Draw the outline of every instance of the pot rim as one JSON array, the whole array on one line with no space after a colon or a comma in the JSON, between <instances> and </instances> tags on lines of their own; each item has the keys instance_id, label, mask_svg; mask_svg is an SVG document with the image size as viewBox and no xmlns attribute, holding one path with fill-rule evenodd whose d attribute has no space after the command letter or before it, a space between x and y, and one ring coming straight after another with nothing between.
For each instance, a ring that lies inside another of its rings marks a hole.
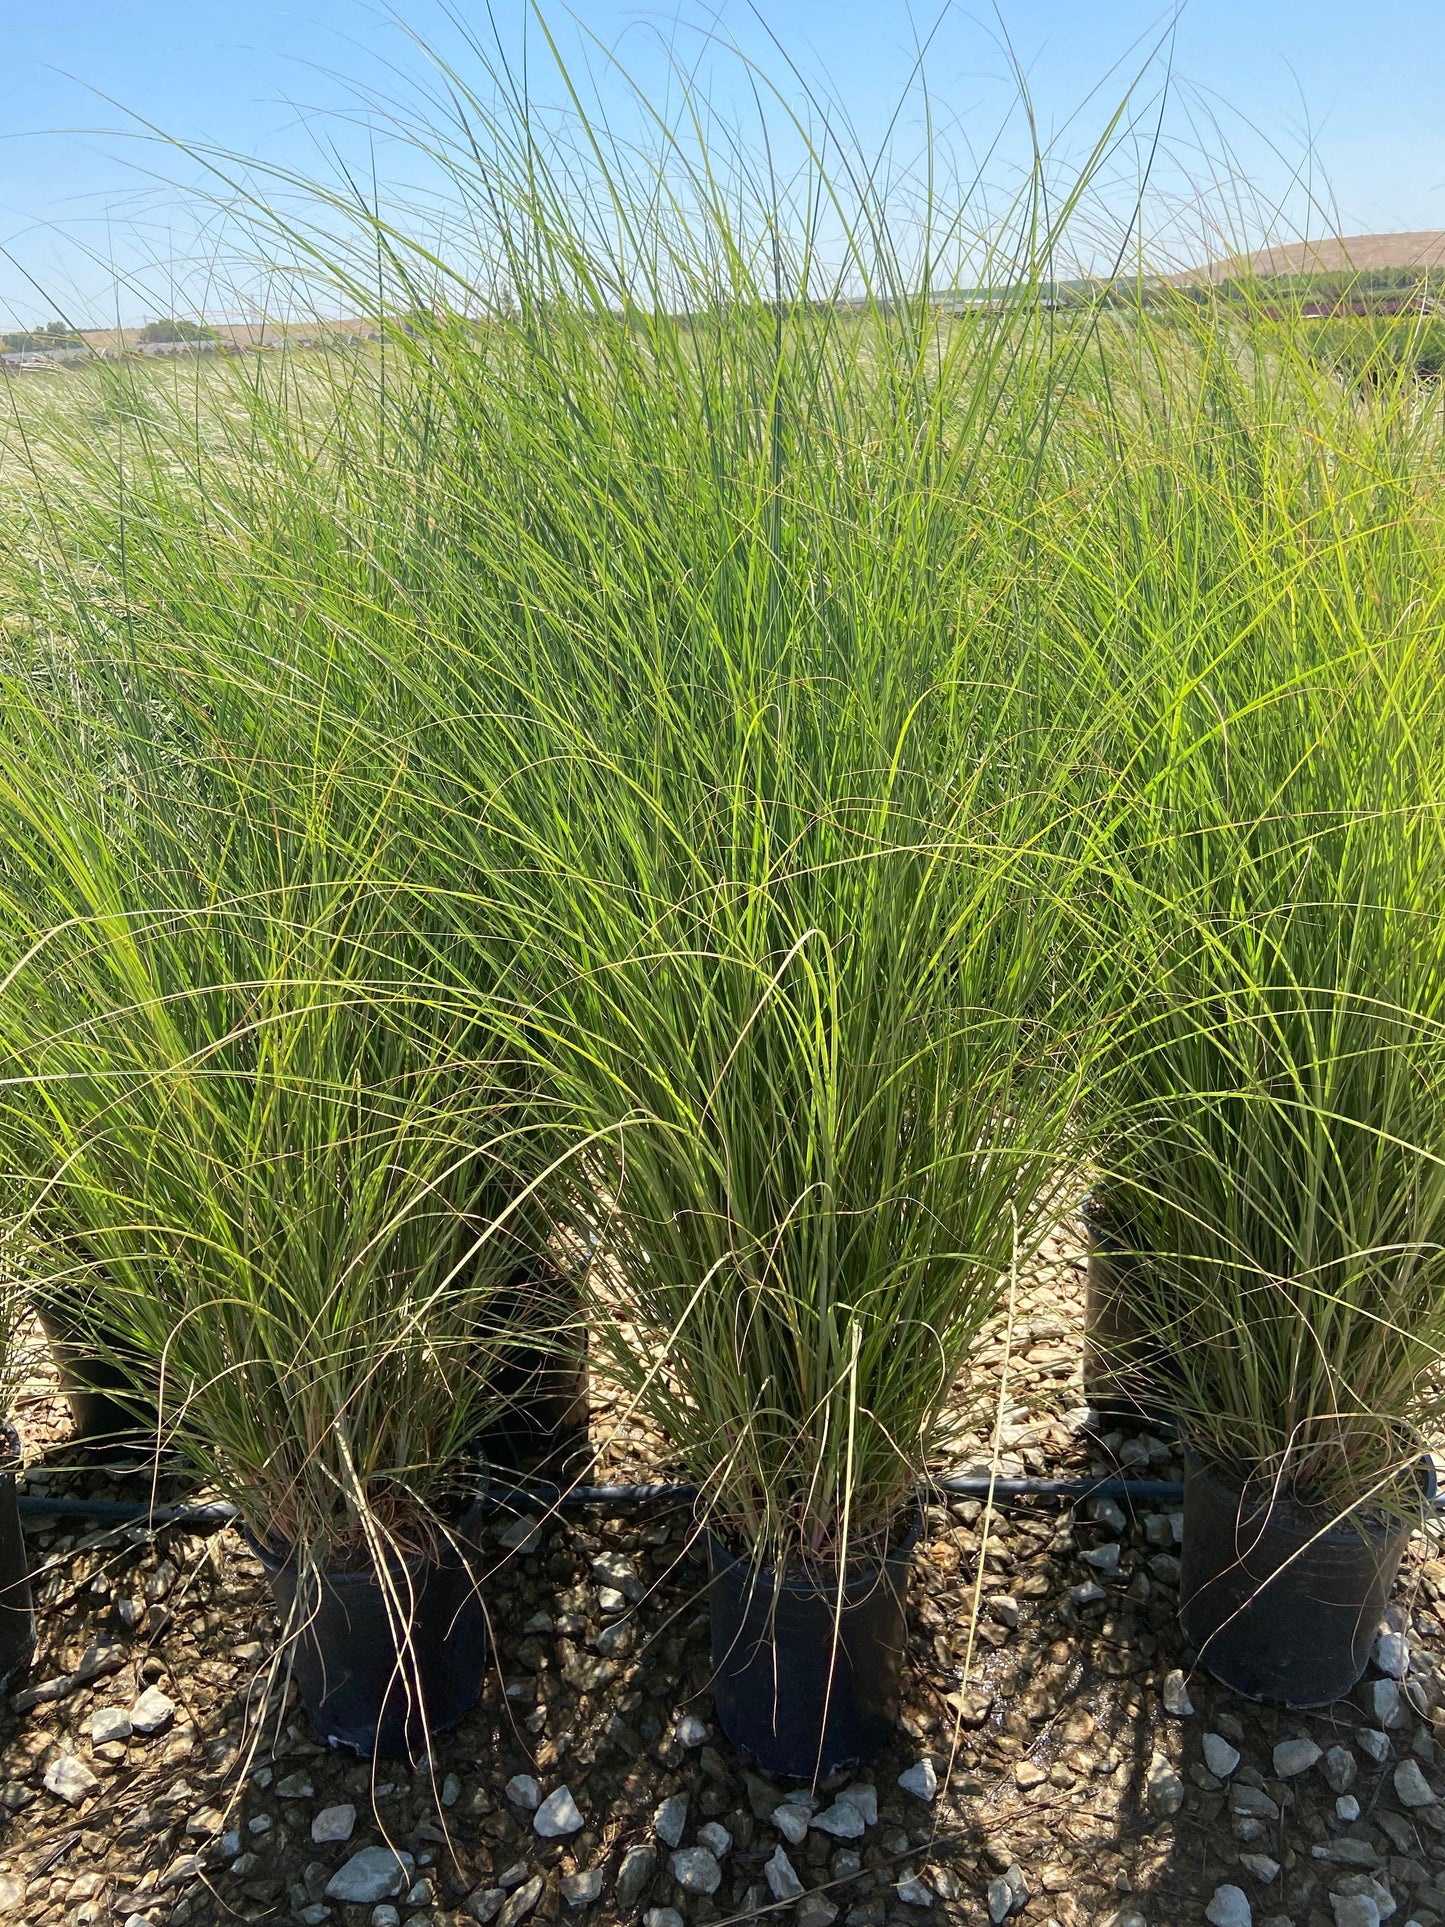
<instances>
[{"instance_id":1,"label":"pot rim","mask_svg":"<svg viewBox=\"0 0 1445 1927\"><path fill-rule=\"evenodd\" d=\"M1357 1543L1362 1533L1374 1539L1389 1539L1402 1529L1414 1529L1409 1515L1393 1515L1381 1506L1358 1500L1347 1509L1331 1505L1310 1506L1284 1495L1271 1501L1262 1496L1239 1513L1240 1519L1261 1520L1272 1530L1323 1543L1349 1540ZM1195 1479L1220 1496L1239 1501L1251 1490L1245 1479L1203 1457L1181 1427L1187 1487ZM1416 1461L1420 1490L1420 1511L1422 1516L1437 1504L1437 1476L1432 1453L1422 1448ZM1328 1514L1334 1523L1322 1523Z\"/></svg>"},{"instance_id":2,"label":"pot rim","mask_svg":"<svg viewBox=\"0 0 1445 1927\"><path fill-rule=\"evenodd\" d=\"M443 1561L437 1554L443 1550L455 1552L457 1543L475 1545L475 1528L486 1515L485 1495L478 1493L431 1553L412 1551L401 1555L388 1548L390 1570L413 1578L425 1567L439 1568ZM235 1522L249 1548L261 1561L269 1577L290 1568L296 1569L296 1548L293 1544L282 1549L260 1539L242 1518ZM373 1584L376 1574L376 1566L369 1564L336 1570L329 1566L316 1569L328 1587Z\"/></svg>"},{"instance_id":3,"label":"pot rim","mask_svg":"<svg viewBox=\"0 0 1445 1927\"><path fill-rule=\"evenodd\" d=\"M750 1570L756 1583L775 1593L813 1597L837 1594L837 1568L819 1567L819 1578L811 1578L790 1570L779 1583L775 1564L760 1564L746 1552L734 1552L710 1525L705 1527L712 1577L739 1567ZM924 1521L923 1505L915 1501L908 1514L908 1529L881 1558L872 1556L851 1562L844 1575L842 1588L845 1598L856 1589L875 1584L882 1571L905 1566L922 1536ZM899 1521L894 1521L895 1532Z\"/></svg>"}]
</instances>

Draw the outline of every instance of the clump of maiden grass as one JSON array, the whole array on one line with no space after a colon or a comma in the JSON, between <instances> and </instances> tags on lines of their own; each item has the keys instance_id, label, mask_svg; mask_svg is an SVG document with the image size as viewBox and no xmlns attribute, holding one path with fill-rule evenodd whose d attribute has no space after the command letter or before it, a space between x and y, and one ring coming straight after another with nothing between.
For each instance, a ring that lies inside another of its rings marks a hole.
<instances>
[{"instance_id":1,"label":"clump of maiden grass","mask_svg":"<svg viewBox=\"0 0 1445 1927\"><path fill-rule=\"evenodd\" d=\"M496 665L465 656L438 688L434 754L439 786L473 801L436 814L462 874L493 873L526 932L538 1054L612 1155L598 1170L597 1351L659 1425L708 1494L715 1519L759 1560L829 1562L880 1545L929 1455L943 1404L1010 1271L1033 1254L1074 1147L1070 1113L1089 1054L1088 966L1063 961L1079 936L1072 893L1090 830L1064 787L1079 749L1047 726L1049 667L1021 646L987 547L964 529L969 473L1003 406L969 417L960 393L970 355L911 369L901 407L831 313L791 318L780 346L774 317L762 301L712 327L639 316L648 376L615 377L605 348L579 329L547 335L502 396L479 382L457 438L489 456L468 491L470 538L488 564L476 597L507 607L519 641L499 695ZM994 473L991 486L1026 488L1027 409ZM773 410L779 356L807 374ZM685 335L727 362L694 370ZM862 339L899 349L876 314ZM448 714L443 688L479 692Z\"/></svg>"},{"instance_id":2,"label":"clump of maiden grass","mask_svg":"<svg viewBox=\"0 0 1445 1927\"><path fill-rule=\"evenodd\" d=\"M1168 953L1155 952L1128 1077L1134 1104L1118 1128L1110 1194L1146 1260L1130 1274L1134 1300L1167 1358L1166 1378L1195 1450L1220 1469L1316 1504L1393 1495L1439 1413L1445 1342L1445 959L1431 912L1359 894L1304 853L1288 877L1273 865L1281 904L1191 920L1167 912ZM1391 822L1389 864L1398 882L1411 829ZM1435 890L1441 882L1438 853L1417 878ZM1378 824L1351 825L1341 840L1372 840Z\"/></svg>"},{"instance_id":3,"label":"clump of maiden grass","mask_svg":"<svg viewBox=\"0 0 1445 1927\"><path fill-rule=\"evenodd\" d=\"M1139 383L1120 382L1120 365L1151 346L1148 328L1111 339L1114 408L1093 418L1116 458L1080 521L1060 515L1056 613L1093 667L1119 813L1102 929L1134 962L1136 989L1097 1088L1104 1203L1125 1243L1144 1250L1133 1305L1172 1362L1170 1391L1202 1456L1236 1476L1327 1505L1394 1496L1436 1402L1445 1320L1442 1033L1445 951L1432 909L1441 889L1438 608L1445 550L1427 472L1432 423L1405 388L1368 406L1327 375L1291 326L1236 306L1186 306Z\"/></svg>"},{"instance_id":4,"label":"clump of maiden grass","mask_svg":"<svg viewBox=\"0 0 1445 1927\"><path fill-rule=\"evenodd\" d=\"M43 709L12 679L0 776L7 967L0 985L0 1141L12 1234L38 1287L79 1302L118 1365L150 1360L160 1376L164 1434L238 1506L257 1538L295 1548L303 1566L371 1559L383 1541L416 1546L455 1510L466 1447L489 1416L488 1370L516 1338L516 1271L533 1257L558 1147L530 1075L508 1048L499 1006L443 991L422 968L424 911L395 873L401 818L342 821L319 767L300 782L274 766L260 787L224 765L225 744L189 739L195 760L183 766L175 738L156 756L148 702L111 730L109 757L95 756L99 729L72 729L58 704Z\"/></svg>"},{"instance_id":5,"label":"clump of maiden grass","mask_svg":"<svg viewBox=\"0 0 1445 1927\"><path fill-rule=\"evenodd\" d=\"M956 214L941 214L910 263L890 239L891 210L808 154L803 187L787 202L719 155L660 129L657 167L611 146L600 124L581 128L590 200L532 120L505 124L459 87L464 127L446 151L462 201L498 252L513 306L478 333L430 295L432 322L408 337L426 404L434 515L452 616L426 667L438 838L511 904L537 991L533 1047L596 1138L597 1348L702 1483L715 1517L758 1560L836 1563L887 1538L933 1443L942 1405L1010 1271L1037 1248L1074 1149L1071 1117L1108 968L1075 967L1074 883L1092 831L1070 788L1081 750L1051 727L1068 666L1050 659L1032 620L1026 510L1059 376L1039 309L1024 301L945 314L933 294L966 247ZM805 211L844 206L838 255L828 264ZM423 267L388 230L384 248L398 281ZM1037 278L1025 221L1013 271Z\"/></svg>"}]
</instances>

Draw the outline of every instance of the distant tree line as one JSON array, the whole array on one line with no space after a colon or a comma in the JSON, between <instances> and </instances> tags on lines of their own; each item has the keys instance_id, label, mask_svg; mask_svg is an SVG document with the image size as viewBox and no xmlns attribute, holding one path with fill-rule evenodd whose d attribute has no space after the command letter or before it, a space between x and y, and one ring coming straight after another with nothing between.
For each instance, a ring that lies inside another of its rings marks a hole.
<instances>
[{"instance_id":1,"label":"distant tree line","mask_svg":"<svg viewBox=\"0 0 1445 1927\"><path fill-rule=\"evenodd\" d=\"M22 353L84 348L86 344L80 334L61 321L53 321L39 329L8 333L0 337L7 352Z\"/></svg>"},{"instance_id":2,"label":"distant tree line","mask_svg":"<svg viewBox=\"0 0 1445 1927\"><path fill-rule=\"evenodd\" d=\"M81 333L62 321L52 321L39 328L9 332L0 337L6 351L14 353L43 352L64 349L83 349L87 345ZM205 325L177 318L163 318L151 322L140 330L139 340L143 344L199 344L218 340L215 330Z\"/></svg>"},{"instance_id":3,"label":"distant tree line","mask_svg":"<svg viewBox=\"0 0 1445 1927\"><path fill-rule=\"evenodd\" d=\"M1311 309L1332 313L1389 313L1420 300L1445 296L1445 268L1383 267L1365 270L1315 271L1226 278L1212 287L1197 286L1189 290L1194 299L1214 299L1256 306L1264 296L1271 303L1297 311Z\"/></svg>"},{"instance_id":4,"label":"distant tree line","mask_svg":"<svg viewBox=\"0 0 1445 1927\"><path fill-rule=\"evenodd\" d=\"M140 332L140 343L145 344L196 344L218 340L215 330L204 325L174 318L166 318L150 322Z\"/></svg>"}]
</instances>

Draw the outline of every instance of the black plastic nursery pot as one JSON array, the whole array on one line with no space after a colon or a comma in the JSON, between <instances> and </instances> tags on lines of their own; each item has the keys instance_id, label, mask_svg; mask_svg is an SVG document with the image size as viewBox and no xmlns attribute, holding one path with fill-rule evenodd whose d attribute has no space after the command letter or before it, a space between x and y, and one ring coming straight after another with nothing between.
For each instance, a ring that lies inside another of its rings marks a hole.
<instances>
[{"instance_id":1,"label":"black plastic nursery pot","mask_svg":"<svg viewBox=\"0 0 1445 1927\"><path fill-rule=\"evenodd\" d=\"M590 1377L585 1347L570 1356L523 1345L514 1349L491 1375L492 1390L506 1403L503 1414L479 1434L478 1445L491 1465L504 1472L542 1476L560 1483L584 1470L590 1459Z\"/></svg>"},{"instance_id":2,"label":"black plastic nursery pot","mask_svg":"<svg viewBox=\"0 0 1445 1927\"><path fill-rule=\"evenodd\" d=\"M158 1430L159 1388L156 1375L138 1355L134 1371L128 1373L100 1354L82 1309L68 1304L59 1294L33 1295L33 1305L54 1357L63 1392L72 1410L73 1438L86 1443L136 1444L147 1437L153 1438Z\"/></svg>"},{"instance_id":3,"label":"black plastic nursery pot","mask_svg":"<svg viewBox=\"0 0 1445 1927\"><path fill-rule=\"evenodd\" d=\"M1363 1676L1413 1523L1363 1508L1342 1519L1339 1508L1311 1508L1243 1486L1210 1467L1186 1446L1183 1544L1181 1550L1180 1617L1183 1630L1204 1669L1244 1696L1304 1709L1331 1704L1350 1691Z\"/></svg>"},{"instance_id":4,"label":"black plastic nursery pot","mask_svg":"<svg viewBox=\"0 0 1445 1927\"><path fill-rule=\"evenodd\" d=\"M874 1757L892 1737L899 1717L901 1668L906 1644L906 1593L908 1565L921 1528L917 1516L886 1558L849 1567L840 1592L837 1575L788 1575L780 1581L776 1571L735 1555L712 1533L708 1533L713 1690L718 1720L730 1740L773 1776L812 1779Z\"/></svg>"},{"instance_id":5,"label":"black plastic nursery pot","mask_svg":"<svg viewBox=\"0 0 1445 1927\"><path fill-rule=\"evenodd\" d=\"M590 1374L578 1279L564 1271L538 1278L529 1267L506 1288L498 1323L522 1331L539 1319L568 1337L548 1344L517 1343L507 1348L488 1374L489 1387L504 1409L478 1436L477 1444L492 1466L504 1472L544 1477L559 1484L582 1473L590 1462Z\"/></svg>"},{"instance_id":6,"label":"black plastic nursery pot","mask_svg":"<svg viewBox=\"0 0 1445 1927\"><path fill-rule=\"evenodd\" d=\"M420 1759L429 1751L429 1735L457 1726L481 1695L487 1650L486 1623L478 1583L465 1554L475 1543L482 1508L475 1506L431 1552L393 1559L384 1585L373 1566L308 1574L299 1586L294 1553L284 1555L252 1539L292 1639L289 1657L304 1705L321 1740L364 1757Z\"/></svg>"},{"instance_id":7,"label":"black plastic nursery pot","mask_svg":"<svg viewBox=\"0 0 1445 1927\"><path fill-rule=\"evenodd\" d=\"M17 1503L17 1475L20 1465L20 1440L12 1430L0 1431L0 1692L27 1667L32 1654L35 1630L33 1606L26 1556Z\"/></svg>"},{"instance_id":8,"label":"black plastic nursery pot","mask_svg":"<svg viewBox=\"0 0 1445 1927\"><path fill-rule=\"evenodd\" d=\"M1126 1247L1100 1204L1090 1199L1084 1213L1087 1236L1083 1372L1084 1402L1102 1416L1134 1423L1152 1423L1169 1416L1168 1401L1160 1380L1166 1356L1156 1340L1152 1340L1132 1303L1130 1285L1141 1259Z\"/></svg>"}]
</instances>

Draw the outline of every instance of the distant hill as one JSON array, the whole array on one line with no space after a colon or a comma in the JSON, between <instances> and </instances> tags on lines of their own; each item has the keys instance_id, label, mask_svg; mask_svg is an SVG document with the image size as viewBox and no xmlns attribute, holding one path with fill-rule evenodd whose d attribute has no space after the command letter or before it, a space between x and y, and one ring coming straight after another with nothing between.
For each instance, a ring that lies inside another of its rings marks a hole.
<instances>
[{"instance_id":1,"label":"distant hill","mask_svg":"<svg viewBox=\"0 0 1445 1927\"><path fill-rule=\"evenodd\" d=\"M1179 285L1197 284L1204 280L1216 283L1229 279L1318 274L1365 274L1383 269L1445 269L1445 229L1323 238L1318 240L1275 244L1244 255L1229 257L1168 277Z\"/></svg>"}]
</instances>

